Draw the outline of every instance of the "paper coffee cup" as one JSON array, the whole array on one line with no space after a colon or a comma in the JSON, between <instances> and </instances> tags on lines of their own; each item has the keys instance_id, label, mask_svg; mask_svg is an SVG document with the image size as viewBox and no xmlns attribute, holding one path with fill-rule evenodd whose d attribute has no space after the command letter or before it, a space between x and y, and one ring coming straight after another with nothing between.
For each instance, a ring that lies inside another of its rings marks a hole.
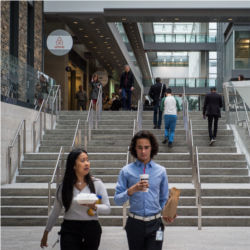
<instances>
[{"instance_id":1,"label":"paper coffee cup","mask_svg":"<svg viewBox=\"0 0 250 250\"><path fill-rule=\"evenodd\" d=\"M141 174L140 177L141 182L143 180L144 181L148 181L149 179L149 174ZM148 188L146 188L142 191L144 192L148 192Z\"/></svg>"}]
</instances>

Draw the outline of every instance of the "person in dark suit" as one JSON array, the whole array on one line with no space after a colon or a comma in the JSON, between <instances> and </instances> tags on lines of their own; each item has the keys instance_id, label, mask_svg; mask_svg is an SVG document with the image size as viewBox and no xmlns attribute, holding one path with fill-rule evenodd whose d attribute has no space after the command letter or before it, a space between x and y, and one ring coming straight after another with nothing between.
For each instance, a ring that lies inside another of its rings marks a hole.
<instances>
[{"instance_id":1,"label":"person in dark suit","mask_svg":"<svg viewBox=\"0 0 250 250\"><path fill-rule=\"evenodd\" d=\"M204 102L203 111L203 117L205 120L207 115L208 119L208 127L210 142L209 144L212 145L216 140L217 130L218 124L218 120L221 116L221 114L220 110L222 107L222 96L217 93L216 92L216 88L214 87L212 87L210 93L206 94ZM212 127L214 121L214 128L212 132Z\"/></svg>"},{"instance_id":2,"label":"person in dark suit","mask_svg":"<svg viewBox=\"0 0 250 250\"><path fill-rule=\"evenodd\" d=\"M162 112L160 108L161 104L161 100L165 95L166 89L166 85L161 83L161 80L158 76L156 79L156 84L155 84L150 87L149 94L150 98L153 99L154 111L153 121L154 125L154 129L158 128L159 129L161 128L162 116ZM158 114L158 118L157 116Z\"/></svg>"},{"instance_id":3,"label":"person in dark suit","mask_svg":"<svg viewBox=\"0 0 250 250\"><path fill-rule=\"evenodd\" d=\"M122 104L123 110L131 110L131 100L132 92L134 89L134 76L128 64L124 66L124 71L121 76L120 80L120 84L119 91L121 93L122 97Z\"/></svg>"}]
</instances>

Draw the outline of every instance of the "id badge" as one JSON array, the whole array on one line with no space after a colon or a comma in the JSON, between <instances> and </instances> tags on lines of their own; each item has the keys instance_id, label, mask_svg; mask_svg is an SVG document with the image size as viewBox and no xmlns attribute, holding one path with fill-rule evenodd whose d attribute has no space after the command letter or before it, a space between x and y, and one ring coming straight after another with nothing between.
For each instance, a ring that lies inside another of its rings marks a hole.
<instances>
[{"instance_id":1,"label":"id badge","mask_svg":"<svg viewBox=\"0 0 250 250\"><path fill-rule=\"evenodd\" d=\"M156 241L163 241L163 232L160 228L156 233Z\"/></svg>"}]
</instances>

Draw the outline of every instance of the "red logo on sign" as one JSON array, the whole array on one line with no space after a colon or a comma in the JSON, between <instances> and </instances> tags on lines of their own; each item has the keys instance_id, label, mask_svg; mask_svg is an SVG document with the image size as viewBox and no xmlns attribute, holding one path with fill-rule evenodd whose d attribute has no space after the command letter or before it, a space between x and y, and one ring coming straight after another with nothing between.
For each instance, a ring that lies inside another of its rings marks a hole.
<instances>
[{"instance_id":1,"label":"red logo on sign","mask_svg":"<svg viewBox=\"0 0 250 250\"><path fill-rule=\"evenodd\" d=\"M60 36L58 38L57 36L56 45L54 48L59 48L64 49L63 40Z\"/></svg>"}]
</instances>

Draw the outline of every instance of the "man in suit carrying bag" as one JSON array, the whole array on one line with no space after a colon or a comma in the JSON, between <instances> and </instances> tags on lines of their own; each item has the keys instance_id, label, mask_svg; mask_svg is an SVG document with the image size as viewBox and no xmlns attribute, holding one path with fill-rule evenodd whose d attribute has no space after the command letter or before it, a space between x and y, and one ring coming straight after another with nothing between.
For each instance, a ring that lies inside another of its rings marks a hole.
<instances>
[{"instance_id":1,"label":"man in suit carrying bag","mask_svg":"<svg viewBox=\"0 0 250 250\"><path fill-rule=\"evenodd\" d=\"M203 118L205 119L207 115L208 119L208 128L210 141L209 145L212 145L216 140L217 130L218 124L218 120L221 116L221 114L220 110L222 107L222 96L217 93L216 92L216 88L214 87L212 87L210 93L206 94L204 102L203 111ZM212 127L214 121L214 128L212 131Z\"/></svg>"}]
</instances>

